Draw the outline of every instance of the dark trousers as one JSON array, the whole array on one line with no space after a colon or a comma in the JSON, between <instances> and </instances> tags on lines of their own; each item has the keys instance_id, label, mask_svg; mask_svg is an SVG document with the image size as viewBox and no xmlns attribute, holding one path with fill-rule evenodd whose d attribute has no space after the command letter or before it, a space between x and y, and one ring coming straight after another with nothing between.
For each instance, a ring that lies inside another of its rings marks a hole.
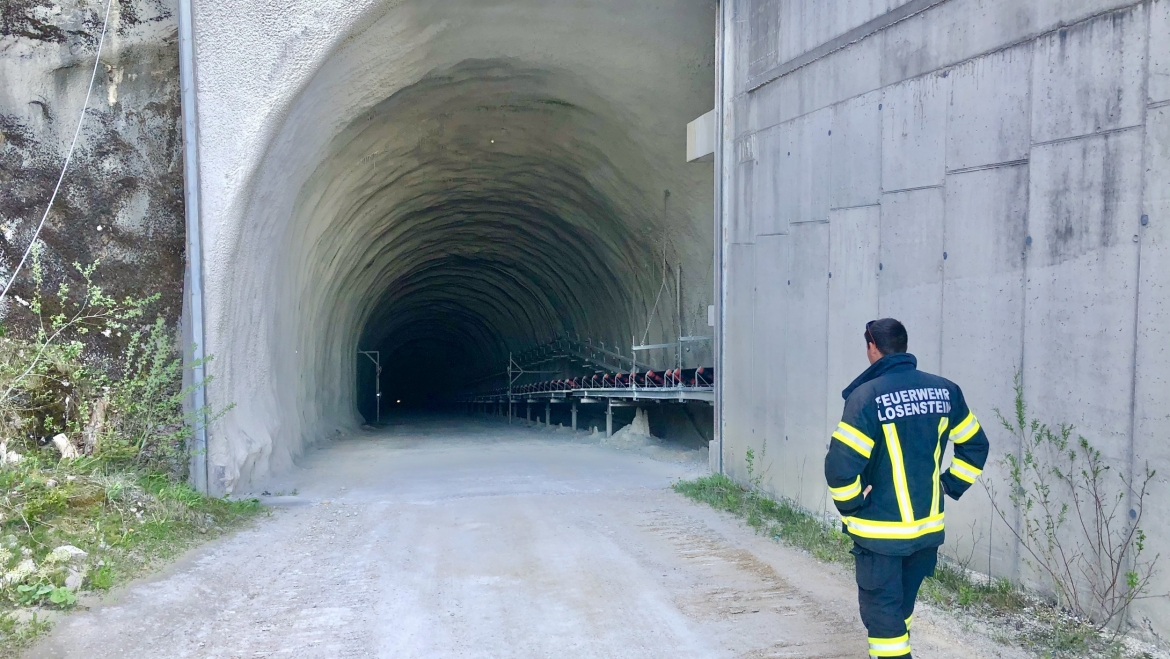
<instances>
[{"instance_id":1,"label":"dark trousers","mask_svg":"<svg viewBox=\"0 0 1170 659\"><path fill-rule=\"evenodd\" d=\"M910 659L909 635L916 597L923 580L934 573L937 562L937 548L924 549L909 556L889 556L875 553L855 545L852 551L855 557L856 577L859 589L859 599L861 618L868 631L871 657Z\"/></svg>"}]
</instances>

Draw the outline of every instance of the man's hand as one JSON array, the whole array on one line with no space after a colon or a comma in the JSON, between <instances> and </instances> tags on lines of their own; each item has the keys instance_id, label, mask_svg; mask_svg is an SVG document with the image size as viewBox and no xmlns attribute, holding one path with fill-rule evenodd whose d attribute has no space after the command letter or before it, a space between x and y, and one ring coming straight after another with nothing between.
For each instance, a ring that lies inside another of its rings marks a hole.
<instances>
[{"instance_id":1,"label":"man's hand","mask_svg":"<svg viewBox=\"0 0 1170 659\"><path fill-rule=\"evenodd\" d=\"M873 487L872 485L868 485L863 492L863 499L867 498L870 492L872 491Z\"/></svg>"},{"instance_id":2,"label":"man's hand","mask_svg":"<svg viewBox=\"0 0 1170 659\"><path fill-rule=\"evenodd\" d=\"M940 481L944 494L953 499L957 501L959 497L952 493L949 488L945 479L940 479Z\"/></svg>"}]
</instances>

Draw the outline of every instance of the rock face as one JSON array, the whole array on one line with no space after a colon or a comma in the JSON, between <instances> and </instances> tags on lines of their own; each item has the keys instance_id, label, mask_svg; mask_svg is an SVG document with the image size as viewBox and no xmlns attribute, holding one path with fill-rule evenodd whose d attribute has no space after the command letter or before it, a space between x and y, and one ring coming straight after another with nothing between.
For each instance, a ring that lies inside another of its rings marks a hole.
<instances>
[{"instance_id":1,"label":"rock face","mask_svg":"<svg viewBox=\"0 0 1170 659\"><path fill-rule=\"evenodd\" d=\"M118 296L160 294L160 302L151 310L174 322L181 312L184 242L176 9L170 0L118 0L111 5L109 26L86 119L73 160L41 236L45 246L42 259L49 285L78 278L72 264L101 262L96 276L105 290ZM105 5L101 0L11 0L0 5L0 180L0 278L4 281L28 245L58 178L81 111L94 62ZM29 320L13 308L3 308L4 324L18 327ZM30 296L31 282L24 271L13 291L26 299Z\"/></svg>"},{"instance_id":2,"label":"rock face","mask_svg":"<svg viewBox=\"0 0 1170 659\"><path fill-rule=\"evenodd\" d=\"M66 459L73 459L81 456L76 447L72 444L67 435L63 434L59 434L52 438L52 442L60 454L61 458Z\"/></svg>"}]
</instances>

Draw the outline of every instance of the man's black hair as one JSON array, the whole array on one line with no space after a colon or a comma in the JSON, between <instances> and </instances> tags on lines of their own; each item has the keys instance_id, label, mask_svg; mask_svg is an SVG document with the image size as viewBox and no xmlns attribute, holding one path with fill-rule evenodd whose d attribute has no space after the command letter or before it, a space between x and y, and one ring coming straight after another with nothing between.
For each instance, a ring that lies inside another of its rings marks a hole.
<instances>
[{"instance_id":1,"label":"man's black hair","mask_svg":"<svg viewBox=\"0 0 1170 659\"><path fill-rule=\"evenodd\" d=\"M889 318L871 321L866 325L865 336L866 342L875 344L879 352L884 356L897 353L906 353L908 348L908 334L904 326L899 320Z\"/></svg>"}]
</instances>

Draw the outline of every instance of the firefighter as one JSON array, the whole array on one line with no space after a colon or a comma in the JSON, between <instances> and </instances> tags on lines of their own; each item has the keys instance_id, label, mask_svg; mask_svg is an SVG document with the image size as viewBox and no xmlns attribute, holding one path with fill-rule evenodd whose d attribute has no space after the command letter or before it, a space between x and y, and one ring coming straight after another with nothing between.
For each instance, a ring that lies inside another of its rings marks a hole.
<instances>
[{"instance_id":1,"label":"firefighter","mask_svg":"<svg viewBox=\"0 0 1170 659\"><path fill-rule=\"evenodd\" d=\"M870 657L911 658L910 634L915 601L921 582L935 571L938 547L944 542L944 494L956 500L979 478L988 454L988 440L957 385L941 377L917 370L916 358L907 352L908 334L901 322L889 318L868 322L864 334L870 366L842 392L845 403L842 419L831 439L824 469L831 496L843 519L843 530L853 539L861 618L868 631ZM948 469L940 466L949 441L955 450Z\"/></svg>"}]
</instances>

